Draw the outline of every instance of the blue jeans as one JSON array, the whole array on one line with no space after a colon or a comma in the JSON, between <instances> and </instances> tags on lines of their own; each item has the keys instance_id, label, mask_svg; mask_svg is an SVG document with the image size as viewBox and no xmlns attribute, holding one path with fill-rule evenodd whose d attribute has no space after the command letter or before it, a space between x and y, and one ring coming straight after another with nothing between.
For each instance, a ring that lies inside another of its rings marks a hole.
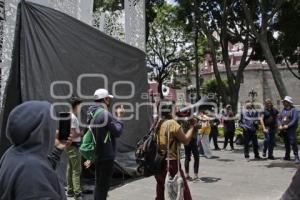
<instances>
[{"instance_id":1,"label":"blue jeans","mask_svg":"<svg viewBox=\"0 0 300 200\"><path fill-rule=\"evenodd\" d=\"M276 129L274 128L269 128L267 133L265 133L264 146L263 153L266 153L268 150L268 157L272 157L273 155L273 151L275 144L275 139Z\"/></svg>"},{"instance_id":2,"label":"blue jeans","mask_svg":"<svg viewBox=\"0 0 300 200\"><path fill-rule=\"evenodd\" d=\"M293 152L296 158L298 158L298 148L297 143L296 130L287 130L284 134L284 140L286 151L285 157L288 158L290 158L291 146L293 151Z\"/></svg>"}]
</instances>

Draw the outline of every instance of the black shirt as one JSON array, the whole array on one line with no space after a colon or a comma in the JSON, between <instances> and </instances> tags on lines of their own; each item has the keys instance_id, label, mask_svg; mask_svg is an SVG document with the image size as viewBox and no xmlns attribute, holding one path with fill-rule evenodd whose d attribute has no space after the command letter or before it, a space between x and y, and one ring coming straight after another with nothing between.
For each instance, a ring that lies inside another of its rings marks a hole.
<instances>
[{"instance_id":1,"label":"black shirt","mask_svg":"<svg viewBox=\"0 0 300 200\"><path fill-rule=\"evenodd\" d=\"M277 117L279 113L277 109L273 108L269 109L265 109L263 113L263 120L266 127L275 128L277 125Z\"/></svg>"}]
</instances>

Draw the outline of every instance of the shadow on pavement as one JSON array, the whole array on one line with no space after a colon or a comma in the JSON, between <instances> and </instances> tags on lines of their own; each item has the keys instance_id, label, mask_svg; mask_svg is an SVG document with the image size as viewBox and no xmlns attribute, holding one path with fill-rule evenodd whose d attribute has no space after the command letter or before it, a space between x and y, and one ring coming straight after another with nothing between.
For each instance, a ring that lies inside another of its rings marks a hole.
<instances>
[{"instance_id":1,"label":"shadow on pavement","mask_svg":"<svg viewBox=\"0 0 300 200\"><path fill-rule=\"evenodd\" d=\"M223 179L219 178L211 177L201 177L200 180L205 183L214 183L219 181Z\"/></svg>"},{"instance_id":2,"label":"shadow on pavement","mask_svg":"<svg viewBox=\"0 0 300 200\"><path fill-rule=\"evenodd\" d=\"M228 159L217 159L217 161L224 162L234 162L236 160Z\"/></svg>"},{"instance_id":3,"label":"shadow on pavement","mask_svg":"<svg viewBox=\"0 0 300 200\"><path fill-rule=\"evenodd\" d=\"M294 162L280 161L276 161L271 163L268 165L264 165L268 168L276 168L274 167L281 168L297 168L300 166L293 163Z\"/></svg>"}]
</instances>

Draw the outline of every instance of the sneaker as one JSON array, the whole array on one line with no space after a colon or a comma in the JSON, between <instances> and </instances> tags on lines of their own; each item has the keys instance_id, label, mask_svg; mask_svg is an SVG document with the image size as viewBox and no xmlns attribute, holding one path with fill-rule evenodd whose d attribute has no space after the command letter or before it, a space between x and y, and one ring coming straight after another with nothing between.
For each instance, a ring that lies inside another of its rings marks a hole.
<instances>
[{"instance_id":1,"label":"sneaker","mask_svg":"<svg viewBox=\"0 0 300 200\"><path fill-rule=\"evenodd\" d=\"M273 156L268 156L268 159L271 160L275 160L275 157Z\"/></svg>"},{"instance_id":2,"label":"sneaker","mask_svg":"<svg viewBox=\"0 0 300 200\"><path fill-rule=\"evenodd\" d=\"M83 200L82 195L80 192L79 194L75 194L74 198L75 196L75 200Z\"/></svg>"},{"instance_id":3,"label":"sneaker","mask_svg":"<svg viewBox=\"0 0 300 200\"><path fill-rule=\"evenodd\" d=\"M218 148L213 149L216 151L220 151L221 150L218 146Z\"/></svg>"},{"instance_id":4,"label":"sneaker","mask_svg":"<svg viewBox=\"0 0 300 200\"><path fill-rule=\"evenodd\" d=\"M250 159L251 158L247 157L245 158L247 162L250 162Z\"/></svg>"},{"instance_id":5,"label":"sneaker","mask_svg":"<svg viewBox=\"0 0 300 200\"><path fill-rule=\"evenodd\" d=\"M193 181L196 182L200 180L198 176L194 176Z\"/></svg>"},{"instance_id":6,"label":"sneaker","mask_svg":"<svg viewBox=\"0 0 300 200\"><path fill-rule=\"evenodd\" d=\"M265 158L266 156L266 151L265 153L264 151L262 156Z\"/></svg>"},{"instance_id":7,"label":"sneaker","mask_svg":"<svg viewBox=\"0 0 300 200\"><path fill-rule=\"evenodd\" d=\"M73 191L67 191L67 197L74 197L75 195Z\"/></svg>"},{"instance_id":8,"label":"sneaker","mask_svg":"<svg viewBox=\"0 0 300 200\"><path fill-rule=\"evenodd\" d=\"M296 164L300 164L300 160L299 157L296 157L294 163Z\"/></svg>"},{"instance_id":9,"label":"sneaker","mask_svg":"<svg viewBox=\"0 0 300 200\"><path fill-rule=\"evenodd\" d=\"M284 157L283 160L287 161L291 161L290 157Z\"/></svg>"},{"instance_id":10,"label":"sneaker","mask_svg":"<svg viewBox=\"0 0 300 200\"><path fill-rule=\"evenodd\" d=\"M193 181L193 178L189 176L186 176L186 179L189 181Z\"/></svg>"},{"instance_id":11,"label":"sneaker","mask_svg":"<svg viewBox=\"0 0 300 200\"><path fill-rule=\"evenodd\" d=\"M261 160L262 158L259 156L255 156L256 161L257 160Z\"/></svg>"}]
</instances>

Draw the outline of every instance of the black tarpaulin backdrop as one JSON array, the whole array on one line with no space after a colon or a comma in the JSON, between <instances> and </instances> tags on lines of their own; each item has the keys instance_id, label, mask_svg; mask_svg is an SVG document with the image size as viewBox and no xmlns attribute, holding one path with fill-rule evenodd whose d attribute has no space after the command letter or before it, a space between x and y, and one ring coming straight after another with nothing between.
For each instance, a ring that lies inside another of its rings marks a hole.
<instances>
[{"instance_id":1,"label":"black tarpaulin backdrop","mask_svg":"<svg viewBox=\"0 0 300 200\"><path fill-rule=\"evenodd\" d=\"M33 100L46 100L53 103L66 101L68 99L58 99L52 96L50 92L51 83L55 81L69 81L73 85L73 90L72 94L78 95L78 77L83 74L102 74L106 76L108 81L108 90L113 91L113 84L117 81L129 81L135 86L134 97L124 100L117 98L113 101L131 103L134 107L134 116L138 115L138 119L134 119L129 121L125 121L125 131L122 137L118 141L118 150L119 154L133 152L137 139L145 134L149 126L149 114L147 106L138 107L137 104L147 101L142 99L142 94L147 92L147 78L144 52L114 39L87 25L65 14L50 8L28 2L23 1L19 4L14 46L12 66L4 97L4 107L1 113L1 155L8 146L8 142L5 136L6 121L9 113L13 108L24 101ZM80 91L85 95L93 95L95 89L104 87L104 81L99 78L83 78ZM115 88L116 94L129 96L132 92L128 84L118 84ZM67 95L69 92L68 86L62 84L54 86L54 91L56 95ZM128 159L123 157L120 160L121 164Z\"/></svg>"}]
</instances>

